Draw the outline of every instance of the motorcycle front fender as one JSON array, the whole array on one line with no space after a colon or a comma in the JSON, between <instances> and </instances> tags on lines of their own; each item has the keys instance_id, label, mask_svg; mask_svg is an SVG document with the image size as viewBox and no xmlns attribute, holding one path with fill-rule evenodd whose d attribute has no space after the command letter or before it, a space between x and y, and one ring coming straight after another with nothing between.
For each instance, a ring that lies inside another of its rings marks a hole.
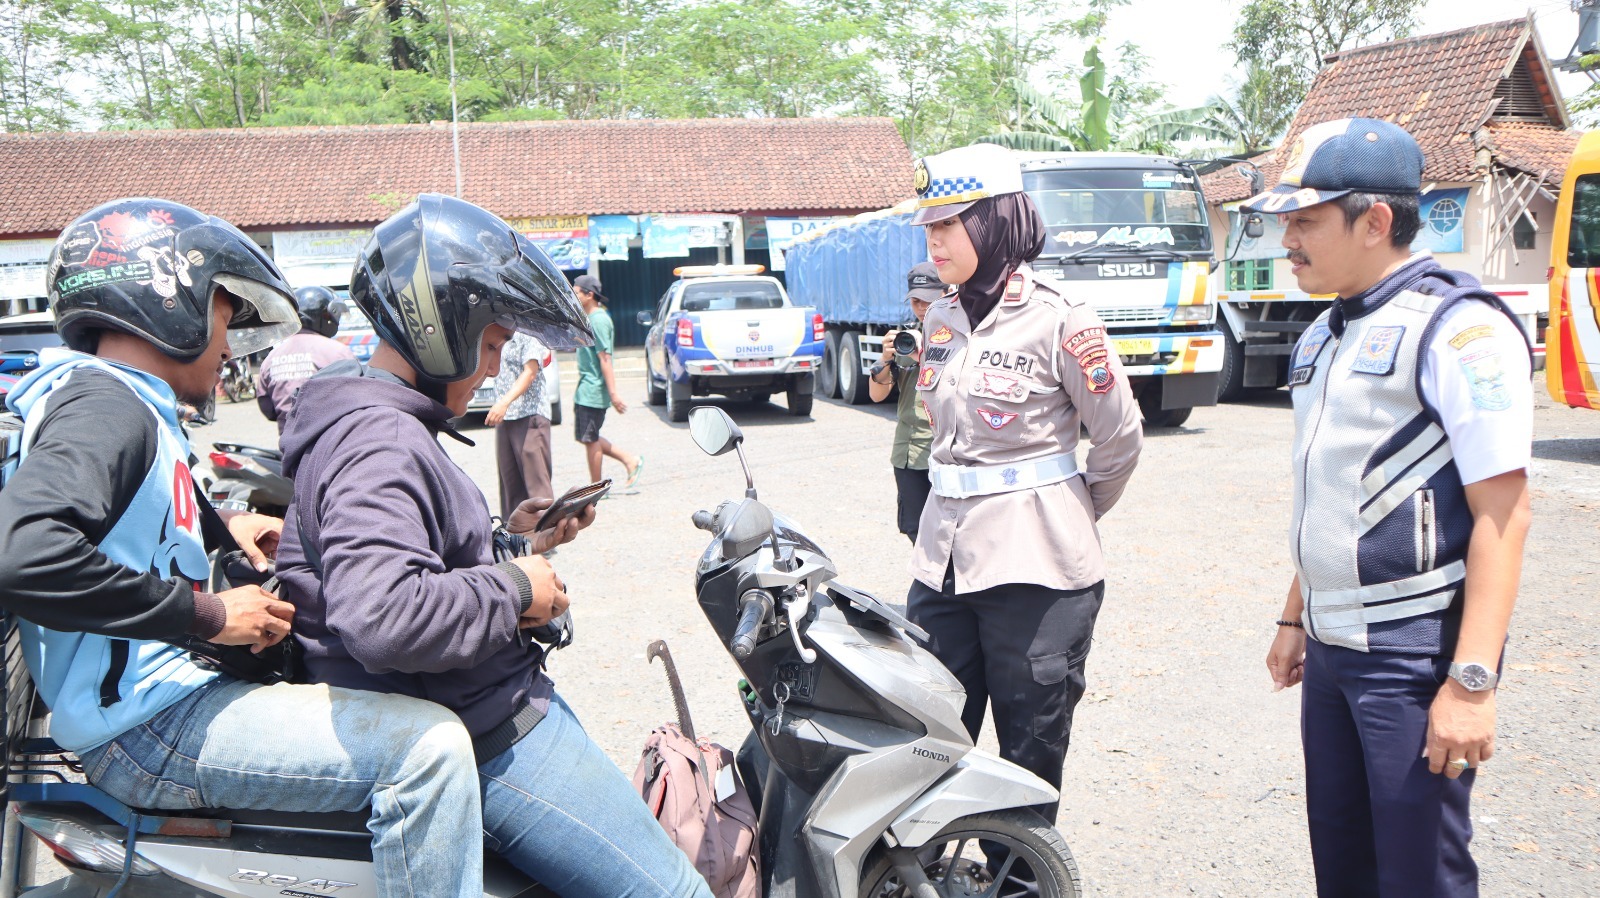
<instances>
[{"instance_id":1,"label":"motorcycle front fender","mask_svg":"<svg viewBox=\"0 0 1600 898\"><path fill-rule=\"evenodd\" d=\"M977 814L1052 803L1058 799L1059 793L1032 773L1019 766L983 752L972 751L895 818L888 828L902 846L921 847L947 825L960 818Z\"/></svg>"}]
</instances>

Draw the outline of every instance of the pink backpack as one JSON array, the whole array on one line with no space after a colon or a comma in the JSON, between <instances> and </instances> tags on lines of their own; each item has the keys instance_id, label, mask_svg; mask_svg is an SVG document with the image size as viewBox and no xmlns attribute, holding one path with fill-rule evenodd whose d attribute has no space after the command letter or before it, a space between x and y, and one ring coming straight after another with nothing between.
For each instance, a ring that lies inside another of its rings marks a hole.
<instances>
[{"instance_id":1,"label":"pink backpack","mask_svg":"<svg viewBox=\"0 0 1600 898\"><path fill-rule=\"evenodd\" d=\"M651 732L632 780L647 806L676 845L688 856L718 898L761 898L757 820L750 798L737 774L732 751L720 745L695 739L676 671L664 643L658 640L649 646L649 658L663 658L681 723L667 723Z\"/></svg>"}]
</instances>

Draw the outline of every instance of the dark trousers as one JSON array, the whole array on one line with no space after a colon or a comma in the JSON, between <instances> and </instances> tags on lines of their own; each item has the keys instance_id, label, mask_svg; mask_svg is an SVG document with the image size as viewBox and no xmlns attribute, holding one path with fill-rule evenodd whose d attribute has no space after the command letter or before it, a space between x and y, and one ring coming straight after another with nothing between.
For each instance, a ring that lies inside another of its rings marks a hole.
<instances>
[{"instance_id":1,"label":"dark trousers","mask_svg":"<svg viewBox=\"0 0 1600 898\"><path fill-rule=\"evenodd\" d=\"M936 591L914 580L908 598L908 617L930 633L929 650L958 678L967 693L963 721L974 740L979 734L987 706L992 706L1001 757L1026 768L1059 790L1075 707L1085 691L1085 665L1104 592L1104 581L1081 591L1063 591L1030 584L1009 584L967 594L955 594L953 571L947 571L942 590ZM1053 825L1060 802L1038 808Z\"/></svg>"},{"instance_id":2,"label":"dark trousers","mask_svg":"<svg viewBox=\"0 0 1600 898\"><path fill-rule=\"evenodd\" d=\"M552 488L553 462L551 448L551 429L549 419L536 414L513 420L502 420L495 429L497 463L499 476L502 519L509 519L512 511L523 501L530 498L554 499Z\"/></svg>"},{"instance_id":3,"label":"dark trousers","mask_svg":"<svg viewBox=\"0 0 1600 898\"><path fill-rule=\"evenodd\" d=\"M1447 657L1365 653L1308 640L1302 691L1302 735L1306 768L1307 805L1312 852L1319 898L1474 898L1478 895L1477 868L1468 851L1471 832L1469 801L1476 770L1465 771L1456 781L1429 771L1424 751L1430 706L1446 677L1450 661Z\"/></svg>"},{"instance_id":4,"label":"dark trousers","mask_svg":"<svg viewBox=\"0 0 1600 898\"><path fill-rule=\"evenodd\" d=\"M927 468L919 469L893 467L897 490L897 522L899 531L908 536L913 545L915 544L921 516L931 491L931 482Z\"/></svg>"}]
</instances>

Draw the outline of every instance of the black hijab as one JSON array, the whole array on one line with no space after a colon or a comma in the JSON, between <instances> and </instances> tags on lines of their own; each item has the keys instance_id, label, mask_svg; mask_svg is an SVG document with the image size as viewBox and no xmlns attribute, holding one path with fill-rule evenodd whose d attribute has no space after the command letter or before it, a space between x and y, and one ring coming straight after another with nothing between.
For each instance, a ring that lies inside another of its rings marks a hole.
<instances>
[{"instance_id":1,"label":"black hijab","mask_svg":"<svg viewBox=\"0 0 1600 898\"><path fill-rule=\"evenodd\" d=\"M959 215L979 260L975 272L960 288L959 295L972 327L976 328L1000 301L1006 284L1019 266L1036 259L1044 247L1045 227L1033 200L1025 193L1015 192L979 200Z\"/></svg>"}]
</instances>

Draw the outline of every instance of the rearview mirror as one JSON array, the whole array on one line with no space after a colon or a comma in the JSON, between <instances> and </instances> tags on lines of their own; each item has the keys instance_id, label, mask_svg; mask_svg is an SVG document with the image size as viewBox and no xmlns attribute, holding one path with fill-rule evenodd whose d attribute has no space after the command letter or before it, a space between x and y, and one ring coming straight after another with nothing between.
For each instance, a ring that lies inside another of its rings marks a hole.
<instances>
[{"instance_id":1,"label":"rearview mirror","mask_svg":"<svg viewBox=\"0 0 1600 898\"><path fill-rule=\"evenodd\" d=\"M654 320L653 315L649 310L637 312L636 320L641 326L648 327L653 326Z\"/></svg>"},{"instance_id":2,"label":"rearview mirror","mask_svg":"<svg viewBox=\"0 0 1600 898\"><path fill-rule=\"evenodd\" d=\"M1244 227L1244 235L1249 238L1255 239L1263 236L1264 230L1263 220L1259 214L1248 214L1245 220Z\"/></svg>"},{"instance_id":3,"label":"rearview mirror","mask_svg":"<svg viewBox=\"0 0 1600 898\"><path fill-rule=\"evenodd\" d=\"M722 409L708 406L700 406L692 410L689 417L690 430L694 442L706 453L713 456L719 456L736 447L743 439L742 432L732 419Z\"/></svg>"}]
</instances>

